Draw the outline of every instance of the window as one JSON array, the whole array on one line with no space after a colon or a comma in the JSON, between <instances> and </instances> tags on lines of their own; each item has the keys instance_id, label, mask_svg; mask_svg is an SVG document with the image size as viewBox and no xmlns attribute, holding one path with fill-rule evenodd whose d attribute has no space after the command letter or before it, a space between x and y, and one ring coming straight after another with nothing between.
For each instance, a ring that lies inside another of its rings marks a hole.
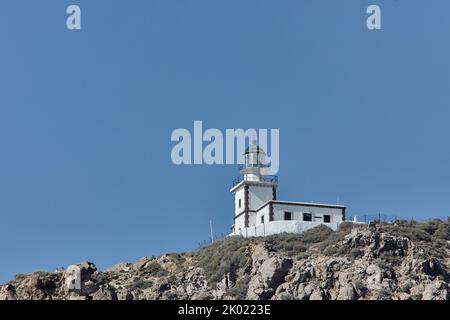
<instances>
[{"instance_id":1,"label":"window","mask_svg":"<svg viewBox=\"0 0 450 320\"><path fill-rule=\"evenodd\" d=\"M264 224L264 216L261 216L261 223Z\"/></svg>"},{"instance_id":2,"label":"window","mask_svg":"<svg viewBox=\"0 0 450 320\"><path fill-rule=\"evenodd\" d=\"M238 207L241 208L241 199L239 199L238 202Z\"/></svg>"},{"instance_id":3,"label":"window","mask_svg":"<svg viewBox=\"0 0 450 320\"><path fill-rule=\"evenodd\" d=\"M284 212L284 220L292 220L292 212Z\"/></svg>"},{"instance_id":4,"label":"window","mask_svg":"<svg viewBox=\"0 0 450 320\"><path fill-rule=\"evenodd\" d=\"M331 216L329 215L324 215L323 218L324 219L324 223L330 223L331 221Z\"/></svg>"},{"instance_id":5,"label":"window","mask_svg":"<svg viewBox=\"0 0 450 320\"><path fill-rule=\"evenodd\" d=\"M303 221L312 221L312 214L310 213L303 213Z\"/></svg>"}]
</instances>

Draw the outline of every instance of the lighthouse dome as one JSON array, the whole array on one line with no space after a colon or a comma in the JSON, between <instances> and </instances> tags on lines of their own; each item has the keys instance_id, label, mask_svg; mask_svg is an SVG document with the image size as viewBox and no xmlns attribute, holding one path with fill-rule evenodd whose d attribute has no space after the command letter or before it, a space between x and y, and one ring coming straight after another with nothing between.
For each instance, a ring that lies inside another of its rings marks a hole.
<instances>
[{"instance_id":1,"label":"lighthouse dome","mask_svg":"<svg viewBox=\"0 0 450 320\"><path fill-rule=\"evenodd\" d=\"M253 140L250 146L245 149L244 155L246 155L252 153L265 154L265 151L258 145L257 144L255 140Z\"/></svg>"},{"instance_id":2,"label":"lighthouse dome","mask_svg":"<svg viewBox=\"0 0 450 320\"><path fill-rule=\"evenodd\" d=\"M256 141L254 140L253 140L250 146L246 148L243 156L244 160L244 168L248 169L251 168L252 173L261 174L259 171L257 172L253 169L258 168L266 167L265 166L265 159L266 155L263 149L257 145Z\"/></svg>"}]
</instances>

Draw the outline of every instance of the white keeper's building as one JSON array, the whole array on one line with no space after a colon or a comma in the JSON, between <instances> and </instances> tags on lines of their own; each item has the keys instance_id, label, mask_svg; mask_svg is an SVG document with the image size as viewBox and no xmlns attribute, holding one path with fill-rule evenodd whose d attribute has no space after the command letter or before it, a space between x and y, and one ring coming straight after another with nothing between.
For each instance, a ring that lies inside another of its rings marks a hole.
<instances>
[{"instance_id":1,"label":"white keeper's building","mask_svg":"<svg viewBox=\"0 0 450 320\"><path fill-rule=\"evenodd\" d=\"M233 186L230 190L234 197L234 211L232 231L232 235L241 235L245 237L256 236L262 236L286 232L291 233L301 233L310 228L323 224L334 230L338 228L339 224L345 220L345 206L329 204L283 201L277 199L278 177L265 175L268 166L264 166L265 152L254 141L251 146L246 149L244 155L244 163L241 167L240 176L233 182Z\"/></svg>"}]
</instances>

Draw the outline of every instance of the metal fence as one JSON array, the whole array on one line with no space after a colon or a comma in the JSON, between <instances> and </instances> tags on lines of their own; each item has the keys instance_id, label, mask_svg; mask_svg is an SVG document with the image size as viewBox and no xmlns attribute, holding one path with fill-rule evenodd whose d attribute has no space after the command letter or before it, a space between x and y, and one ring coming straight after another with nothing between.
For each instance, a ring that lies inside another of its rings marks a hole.
<instances>
[{"instance_id":1,"label":"metal fence","mask_svg":"<svg viewBox=\"0 0 450 320\"><path fill-rule=\"evenodd\" d=\"M278 176L274 175L263 175L265 176L260 176L259 181L266 182L274 183L278 183ZM244 180L244 175L241 175L234 179L232 183L232 187L236 186L237 185Z\"/></svg>"},{"instance_id":2,"label":"metal fence","mask_svg":"<svg viewBox=\"0 0 450 320\"><path fill-rule=\"evenodd\" d=\"M362 223L368 223L374 221L393 222L399 220L413 221L422 222L427 222L435 220L450 221L450 216L441 216L430 218L426 218L413 216L395 215L380 213L376 214L371 214L351 215L347 215L345 222L353 222L356 216L356 221ZM222 233L221 234L215 235L213 239L204 240L198 244L197 251L211 244L216 241L226 238L230 234Z\"/></svg>"},{"instance_id":3,"label":"metal fence","mask_svg":"<svg viewBox=\"0 0 450 320\"><path fill-rule=\"evenodd\" d=\"M414 216L396 215L387 214L381 213L376 214L370 214L354 215L350 215L346 217L346 221L351 222L355 221L355 217L357 222L362 222L366 223L374 221L378 221L391 222L399 220L426 222L439 219L445 221L450 218L450 216L444 216L429 218L418 217Z\"/></svg>"},{"instance_id":4,"label":"metal fence","mask_svg":"<svg viewBox=\"0 0 450 320\"><path fill-rule=\"evenodd\" d=\"M199 250L211 244L216 241L221 240L227 237L228 235L229 234L222 233L218 235L214 235L214 238L212 239L205 240L199 243L197 249L195 250Z\"/></svg>"}]
</instances>

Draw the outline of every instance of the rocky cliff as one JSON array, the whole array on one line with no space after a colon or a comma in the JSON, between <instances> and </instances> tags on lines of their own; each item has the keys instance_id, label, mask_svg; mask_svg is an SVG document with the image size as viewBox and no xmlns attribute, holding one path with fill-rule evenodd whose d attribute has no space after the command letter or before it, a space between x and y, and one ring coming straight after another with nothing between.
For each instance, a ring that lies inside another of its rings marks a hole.
<instances>
[{"instance_id":1,"label":"rocky cliff","mask_svg":"<svg viewBox=\"0 0 450 320\"><path fill-rule=\"evenodd\" d=\"M28 275L18 274L15 279L0 287L0 299L92 299L96 300L135 299L288 299L311 300L393 299L398 300L420 299L433 300L449 300L450 229L448 221L435 220L427 223L399 221L391 223L373 223L366 225L342 224L340 230L335 232L323 226L311 230L301 235L286 234L260 238L248 239L233 237L218 241L195 252L176 254L168 254L158 257L145 257L134 263L121 263L107 270L99 271L93 263L85 262L77 265L79 286L73 287L74 275L72 268L53 273L38 272Z\"/></svg>"}]
</instances>

